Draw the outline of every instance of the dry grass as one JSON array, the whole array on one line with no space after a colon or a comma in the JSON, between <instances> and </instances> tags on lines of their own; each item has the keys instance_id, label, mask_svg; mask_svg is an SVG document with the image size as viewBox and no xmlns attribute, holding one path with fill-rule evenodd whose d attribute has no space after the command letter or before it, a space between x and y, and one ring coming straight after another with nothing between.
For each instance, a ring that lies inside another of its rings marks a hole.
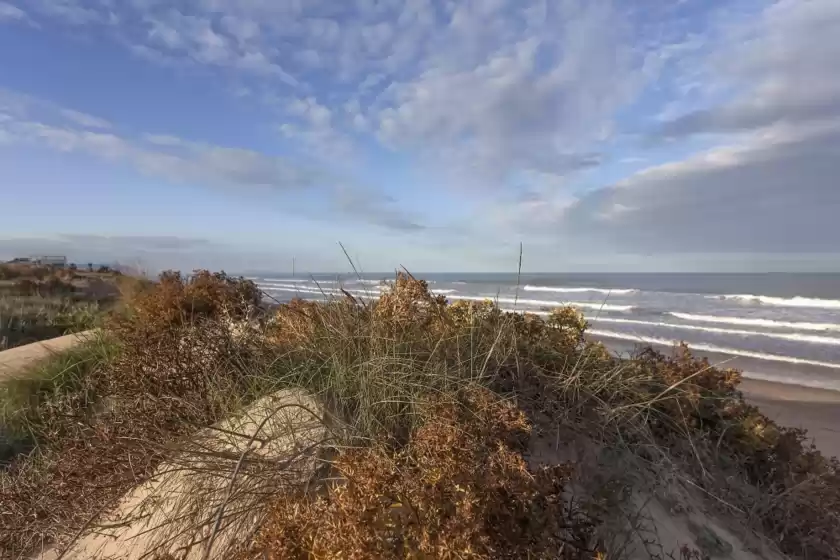
<instances>
[{"instance_id":1,"label":"dry grass","mask_svg":"<svg viewBox=\"0 0 840 560\"><path fill-rule=\"evenodd\" d=\"M139 292L134 313L115 318L109 330L121 351L88 367L69 370L83 375L71 376L73 383L60 383L61 391L38 391L40 398L17 417L31 420L27 425L38 446L32 453L18 456L0 476L0 551L13 558L51 543L65 543L94 517L112 505L124 492L149 476L166 454L165 444L218 420L242 395L243 368L237 368L247 344L237 341L220 314L242 315L248 310L232 304L241 301L233 291L227 292L234 300L216 301L217 307L198 307L189 324L155 323L150 326L148 309L161 304L153 296L165 297L174 309L192 308L195 301L190 282L183 282L184 290L166 289ZM217 278L225 286L241 286L246 292L252 285ZM43 367L58 368L65 356Z\"/></svg>"},{"instance_id":2,"label":"dry grass","mask_svg":"<svg viewBox=\"0 0 840 560\"><path fill-rule=\"evenodd\" d=\"M56 269L23 264L0 264L0 350L89 329L99 325L103 316L115 303L118 293L117 285L131 281L121 275L92 273L81 274L69 269Z\"/></svg>"},{"instance_id":3,"label":"dry grass","mask_svg":"<svg viewBox=\"0 0 840 560\"><path fill-rule=\"evenodd\" d=\"M92 334L80 345L50 357L46 361L34 364L23 374L4 380L0 387L0 424L5 442L0 442L6 446L0 454L0 466L10 458L9 453L14 454L59 440L64 434L51 425L57 409L63 408L62 404L66 399L79 400L78 408L86 408L90 402L92 387L90 383L92 372L113 361L121 349L112 338L99 334Z\"/></svg>"},{"instance_id":4,"label":"dry grass","mask_svg":"<svg viewBox=\"0 0 840 560\"><path fill-rule=\"evenodd\" d=\"M378 302L362 302L348 296L320 303L295 301L266 313L253 283L201 271L188 279L170 272L154 285L132 285L119 315L107 326L122 352L86 374L80 389L48 398L37 406L52 435L36 453L18 458L0 477L0 550L12 557L48 541L65 543L100 511L168 458L190 470L191 444L182 439L283 388L301 388L316 398L328 414L341 481L324 494L282 498L288 490L260 485L248 501L247 513L271 510L271 519L254 546L271 557L337 557L339 544L347 557L522 557L591 557L604 534L597 525L610 513L597 496L574 506L560 496L574 481L569 466L538 471L526 466L523 443L529 426L539 434L564 427L621 456L632 457L641 478L668 476L689 482L742 521L761 531L792 557L827 559L840 557L840 478L838 464L804 445L804 433L781 428L744 402L737 390L738 372L717 369L680 347L669 357L647 350L627 361L613 357L600 345L585 341L586 321L573 309L560 309L547 318L502 312L491 302L450 304L408 275L400 274ZM231 457L215 457L213 477L236 467ZM502 522L519 529L506 534L489 529ZM196 496L196 503L216 503L208 496ZM622 501L609 495L616 510Z\"/></svg>"},{"instance_id":5,"label":"dry grass","mask_svg":"<svg viewBox=\"0 0 840 560\"><path fill-rule=\"evenodd\" d=\"M74 332L80 332L95 327L98 323L104 308L103 302L80 300L70 297L56 296L16 296L0 294L0 351L18 346L52 338Z\"/></svg>"}]
</instances>

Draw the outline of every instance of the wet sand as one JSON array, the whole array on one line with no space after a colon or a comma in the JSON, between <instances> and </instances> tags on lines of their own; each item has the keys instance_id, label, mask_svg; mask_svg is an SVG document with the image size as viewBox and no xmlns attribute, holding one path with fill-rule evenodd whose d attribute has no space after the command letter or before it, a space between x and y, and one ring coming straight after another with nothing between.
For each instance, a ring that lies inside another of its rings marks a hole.
<instances>
[{"instance_id":1,"label":"wet sand","mask_svg":"<svg viewBox=\"0 0 840 560\"><path fill-rule=\"evenodd\" d=\"M816 445L824 454L840 457L840 392L750 379L743 379L740 388L748 402L756 406L766 415L781 425L806 429Z\"/></svg>"}]
</instances>

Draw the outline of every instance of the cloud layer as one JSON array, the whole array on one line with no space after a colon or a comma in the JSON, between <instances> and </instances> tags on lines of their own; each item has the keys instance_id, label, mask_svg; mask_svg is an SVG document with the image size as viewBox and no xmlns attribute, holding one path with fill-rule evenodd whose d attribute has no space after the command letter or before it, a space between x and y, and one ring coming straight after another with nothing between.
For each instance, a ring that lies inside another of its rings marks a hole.
<instances>
[{"instance_id":1,"label":"cloud layer","mask_svg":"<svg viewBox=\"0 0 840 560\"><path fill-rule=\"evenodd\" d=\"M312 218L333 219L337 212L345 219L400 230L415 230L423 228L409 213L398 209L391 197L374 189L357 190L350 196L344 179L325 171L294 162L286 158L246 149L220 146L187 140L171 135L146 134L138 138L122 135L110 130L111 124L100 118L17 93L0 90L0 144L33 146L63 153L79 154L107 161L128 164L142 173L174 183L194 184L225 189L229 192L263 200L280 195L314 191L328 205L319 205L311 214Z\"/></svg>"},{"instance_id":2,"label":"cloud layer","mask_svg":"<svg viewBox=\"0 0 840 560\"><path fill-rule=\"evenodd\" d=\"M644 170L614 185L589 193L568 209L556 226L563 231L591 231L604 242L643 251L780 252L831 253L840 245L840 226L836 219L840 201L836 180L840 173L840 75L836 71L836 61L840 59L840 4L829 0L802 2L784 0L770 5L756 20L726 27L727 38L710 54L705 71L716 91L725 88L732 93L721 103L669 119L654 133L661 140L698 139L719 144L685 159Z\"/></svg>"},{"instance_id":3,"label":"cloud layer","mask_svg":"<svg viewBox=\"0 0 840 560\"><path fill-rule=\"evenodd\" d=\"M838 252L840 195L835 178L840 174L840 3L835 0L738 0L731 2L628 3L608 0L293 0L131 0L0 0L0 21L44 32L91 30L144 63L209 74L247 106L258 107L276 138L278 150L223 146L185 138L173 130L128 134L115 122L26 96L0 92L0 143L30 145L117 162L170 182L272 193L291 201L317 197L328 202L331 215L410 236L428 235L441 247L451 238L471 238L506 246L520 240L546 248L575 245L580 251L609 250L619 253L769 254ZM380 169L400 167L391 177Z\"/></svg>"},{"instance_id":4,"label":"cloud layer","mask_svg":"<svg viewBox=\"0 0 840 560\"><path fill-rule=\"evenodd\" d=\"M286 122L280 129L290 138L302 139L314 153L349 153L347 138L360 133L372 135L390 149L410 149L460 175L459 180L499 186L516 173L531 172L562 175L592 164L589 144L607 134L613 113L637 91L641 83L635 72L641 63L640 52L633 47L626 14L604 0L591 2L531 0L507 0L448 2L428 0L268 2L259 1L183 0L174 3L154 0L120 3L88 0L36 1L27 7L36 17L70 26L98 25L139 56L161 63L196 65L222 69L242 80L242 93L275 102Z\"/></svg>"}]
</instances>

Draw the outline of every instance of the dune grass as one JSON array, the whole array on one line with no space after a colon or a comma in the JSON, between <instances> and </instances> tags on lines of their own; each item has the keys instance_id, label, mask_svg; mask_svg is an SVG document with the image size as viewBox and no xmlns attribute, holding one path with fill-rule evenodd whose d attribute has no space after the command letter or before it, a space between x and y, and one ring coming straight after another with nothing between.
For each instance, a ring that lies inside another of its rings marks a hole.
<instances>
[{"instance_id":1,"label":"dune grass","mask_svg":"<svg viewBox=\"0 0 840 560\"><path fill-rule=\"evenodd\" d=\"M116 303L119 292L124 286L137 281L113 272L101 273L90 273L25 264L0 264L0 350L6 349L100 326L105 313Z\"/></svg>"},{"instance_id":2,"label":"dune grass","mask_svg":"<svg viewBox=\"0 0 840 560\"><path fill-rule=\"evenodd\" d=\"M246 534L236 548L213 548L214 557L459 557L621 558L628 524L611 522L627 504L627 477L654 483L669 476L702 491L712 504L763 535L791 557L826 559L840 557L840 465L804 445L805 433L779 427L744 402L737 388L740 376L733 370L718 370L680 346L669 357L646 349L630 359L615 358L600 344L586 341L586 322L573 308L558 309L546 318L500 311L492 302L449 302L409 275L400 273L378 301L360 301L349 295L320 302L295 301L268 309L253 283L201 271L188 278L172 272L132 293L105 327L113 347L83 350L63 365L50 364L49 374L9 392L8 402L37 418L44 433L35 452L16 456L0 477L0 501L7 510L0 518L0 550L13 557L50 542L64 547L108 505L174 455L185 466L184 453L195 453L206 470L206 452L191 451L190 435L282 389L301 389L319 402L331 442L308 452L327 468L306 492L270 491L278 466L215 453L219 467L203 474L215 477L236 472L237 496L252 492L246 511L207 511L194 525L204 529L247 515L258 521L257 534ZM533 461L536 442L559 441L561 431L571 431L617 464L542 468ZM572 503L566 499L569 489L587 486L590 491ZM519 532L500 534L492 527L515 522ZM588 487L583 472L599 481Z\"/></svg>"},{"instance_id":3,"label":"dune grass","mask_svg":"<svg viewBox=\"0 0 840 560\"><path fill-rule=\"evenodd\" d=\"M50 407L54 403L70 398L81 399L80 407L87 407L91 402L89 379L94 370L104 367L113 361L119 351L119 347L113 339L101 333L94 332L78 345L70 349L52 355L0 383L0 422L3 432L5 450L0 455L0 462L6 461L14 455L36 447L40 444L48 444L51 439L61 435L50 432L51 415L55 413Z\"/></svg>"},{"instance_id":4,"label":"dune grass","mask_svg":"<svg viewBox=\"0 0 840 560\"><path fill-rule=\"evenodd\" d=\"M105 307L101 302L75 299L70 297L54 296L45 297L37 295L28 296L0 294L0 350L6 349L75 332L88 330L99 325Z\"/></svg>"}]
</instances>

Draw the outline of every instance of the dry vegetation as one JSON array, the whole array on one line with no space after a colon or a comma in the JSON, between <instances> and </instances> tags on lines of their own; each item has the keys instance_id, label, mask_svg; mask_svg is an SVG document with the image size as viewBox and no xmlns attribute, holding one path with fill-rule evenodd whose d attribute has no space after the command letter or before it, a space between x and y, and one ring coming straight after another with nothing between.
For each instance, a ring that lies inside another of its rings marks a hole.
<instances>
[{"instance_id":1,"label":"dry vegetation","mask_svg":"<svg viewBox=\"0 0 840 560\"><path fill-rule=\"evenodd\" d=\"M647 350L630 360L614 358L601 345L585 341L586 321L572 309L559 309L547 318L502 312L490 302L450 304L429 292L425 284L401 273L378 302L360 302L349 296L320 303L297 301L266 310L253 283L201 271L188 278L168 272L155 285L134 285L105 327L106 335L62 367L63 375L46 375L1 394L18 451L0 477L0 556L17 557L49 543L65 546L127 490L149 476L162 461L191 449L185 438L259 399L285 388L302 388L321 403L331 436L328 448L311 449L312 459L326 466L299 492L266 488L264 476L246 511L224 513L225 524L246 513L259 521L257 534L245 533L234 548L216 545L213 557L276 558L622 558L644 523L630 518L632 486L675 480L706 497L709 507L764 535L789 557L817 559L840 558L840 465L804 444L804 433L779 427L741 399L738 372L717 369L680 347L669 357ZM538 441L557 438L563 429L590 443L600 460L592 463L535 461ZM221 463L244 480L267 465L241 456ZM214 508L195 526L220 526ZM670 551L683 559L703 557L703 550Z\"/></svg>"},{"instance_id":2,"label":"dry vegetation","mask_svg":"<svg viewBox=\"0 0 840 560\"><path fill-rule=\"evenodd\" d=\"M68 268L62 269L26 264L0 264L0 350L89 329L97 326L104 311L116 304L122 284L135 282L113 271L107 270L88 272Z\"/></svg>"},{"instance_id":3,"label":"dry vegetation","mask_svg":"<svg viewBox=\"0 0 840 560\"><path fill-rule=\"evenodd\" d=\"M461 402L431 403L427 417L406 446L394 453L380 447L353 449L340 454L333 465L340 483L332 485L323 496L314 497L303 495L275 503L251 550L267 558L595 558L594 521L562 496L573 471L566 465L544 466L531 473L522 455L526 451L531 428L523 412L487 391L474 388L460 392Z\"/></svg>"}]
</instances>

